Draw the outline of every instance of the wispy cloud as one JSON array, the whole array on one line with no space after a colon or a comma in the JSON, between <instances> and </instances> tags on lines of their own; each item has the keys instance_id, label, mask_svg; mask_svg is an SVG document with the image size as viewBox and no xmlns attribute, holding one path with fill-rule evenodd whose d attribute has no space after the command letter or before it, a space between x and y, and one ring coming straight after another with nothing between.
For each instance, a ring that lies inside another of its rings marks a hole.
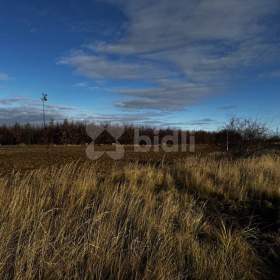
<instances>
[{"instance_id":1,"label":"wispy cloud","mask_svg":"<svg viewBox=\"0 0 280 280\"><path fill-rule=\"evenodd\" d=\"M237 109L237 106L235 105L223 105L225 106L221 106L217 108L217 110L222 111L228 111L232 110Z\"/></svg>"},{"instance_id":2,"label":"wispy cloud","mask_svg":"<svg viewBox=\"0 0 280 280\"><path fill-rule=\"evenodd\" d=\"M155 87L145 88L125 88L115 89L115 91L127 96L126 100L116 104L118 107L127 108L127 109L132 108L138 109L143 108L153 109L163 111L174 111L183 109L185 106L189 106L195 104L203 99L206 95L211 97L211 94L217 93L221 89L222 85L210 85L199 83L193 83L180 81L168 80L158 81L158 83Z\"/></svg>"},{"instance_id":3,"label":"wispy cloud","mask_svg":"<svg viewBox=\"0 0 280 280\"><path fill-rule=\"evenodd\" d=\"M0 81L6 81L10 79L9 75L5 73L1 72L0 73Z\"/></svg>"},{"instance_id":4,"label":"wispy cloud","mask_svg":"<svg viewBox=\"0 0 280 280\"><path fill-rule=\"evenodd\" d=\"M186 125L191 126L207 126L217 123L217 121L213 119L209 118L205 118L201 119L188 121L184 124Z\"/></svg>"},{"instance_id":5,"label":"wispy cloud","mask_svg":"<svg viewBox=\"0 0 280 280\"><path fill-rule=\"evenodd\" d=\"M82 88L87 88L88 87L88 83L86 82L79 82L77 84L76 82L73 86L75 87Z\"/></svg>"},{"instance_id":6,"label":"wispy cloud","mask_svg":"<svg viewBox=\"0 0 280 280\"><path fill-rule=\"evenodd\" d=\"M272 70L272 71L260 74L259 77L260 78L266 78L279 79L280 77L280 70Z\"/></svg>"},{"instance_id":7,"label":"wispy cloud","mask_svg":"<svg viewBox=\"0 0 280 280\"><path fill-rule=\"evenodd\" d=\"M93 85L87 82L77 82L79 83L75 83L73 86L73 87L82 89L93 90L101 89L103 88L99 85Z\"/></svg>"},{"instance_id":8,"label":"wispy cloud","mask_svg":"<svg viewBox=\"0 0 280 280\"><path fill-rule=\"evenodd\" d=\"M37 124L42 123L42 112L39 108L27 106L22 106L18 107L5 107L7 108L0 107L0 124L13 125L11 124L19 123L23 123L21 124L28 123ZM46 117L48 121L49 120L53 119L57 121L61 121L66 117L58 110L53 110L51 111L46 113Z\"/></svg>"},{"instance_id":9,"label":"wispy cloud","mask_svg":"<svg viewBox=\"0 0 280 280\"><path fill-rule=\"evenodd\" d=\"M86 111L83 112L74 107L47 103L45 106L46 120L48 121L53 120L57 122L63 121L64 119L87 122L122 124L131 124L148 125L167 126L167 122L160 120L162 113L148 113L144 116L140 113L124 113L106 114L102 114ZM42 124L42 106L41 101L22 96L18 96L16 97L0 98L0 124L12 125L16 123L26 124L24 123L38 124Z\"/></svg>"},{"instance_id":10,"label":"wispy cloud","mask_svg":"<svg viewBox=\"0 0 280 280\"><path fill-rule=\"evenodd\" d=\"M164 0L151 1L147 0L106 0L118 5L127 18L123 25L124 34L119 40L112 42L95 42L75 51L60 59L58 63L72 66L78 73L95 80L119 80L123 81L130 80L143 81L151 84L151 88L135 87L125 87L114 90L129 98L115 105L124 109L148 109L170 111L179 110L199 102L205 98L222 92L231 82L239 79L240 71L253 67L259 67L265 64L272 64L279 60L280 44L275 38L277 26L268 25L267 18L279 12L280 5L278 0L267 1L263 0L215 0L211 1L205 0L198 1Z\"/></svg>"},{"instance_id":11,"label":"wispy cloud","mask_svg":"<svg viewBox=\"0 0 280 280\"><path fill-rule=\"evenodd\" d=\"M23 97L14 97L10 98L0 98L0 105L13 105L22 103L26 101L27 100L28 100L27 98Z\"/></svg>"},{"instance_id":12,"label":"wispy cloud","mask_svg":"<svg viewBox=\"0 0 280 280\"><path fill-rule=\"evenodd\" d=\"M15 97L0 98L0 123L3 124L26 123L30 123L34 124L42 122L42 109L40 101L36 100L26 97L19 96ZM68 106L64 106L52 104L45 104L46 112L46 119L49 120L61 121L66 118L70 116L74 112L75 108Z\"/></svg>"},{"instance_id":13,"label":"wispy cloud","mask_svg":"<svg viewBox=\"0 0 280 280\"><path fill-rule=\"evenodd\" d=\"M207 126L219 123L215 120L210 118L206 118L194 120L188 120L184 122L182 121L172 121L167 118L160 118L164 115L161 113L148 112L144 114L138 113L130 113L108 114L102 114L84 115L80 115L80 120L87 122L103 123L118 124L134 125L154 127L155 129L162 128L171 127L180 129L181 128L193 129L194 126L204 126L207 130Z\"/></svg>"},{"instance_id":14,"label":"wispy cloud","mask_svg":"<svg viewBox=\"0 0 280 280\"><path fill-rule=\"evenodd\" d=\"M70 53L72 54L59 60L58 64L65 64L74 66L78 72L84 75L89 78L95 79L130 80L145 79L149 79L152 77L157 79L166 77L166 70L162 70L160 63L152 63L147 59L131 59L124 57L119 57L116 59L112 59L109 55L105 54L94 54L94 53L82 50L81 50Z\"/></svg>"}]
</instances>

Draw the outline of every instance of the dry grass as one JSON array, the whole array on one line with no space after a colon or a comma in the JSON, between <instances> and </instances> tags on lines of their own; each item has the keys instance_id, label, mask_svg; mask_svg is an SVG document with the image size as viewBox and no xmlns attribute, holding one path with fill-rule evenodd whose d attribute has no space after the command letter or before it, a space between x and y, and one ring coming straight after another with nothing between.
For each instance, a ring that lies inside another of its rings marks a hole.
<instances>
[{"instance_id":1,"label":"dry grass","mask_svg":"<svg viewBox=\"0 0 280 280\"><path fill-rule=\"evenodd\" d=\"M279 235L274 227L277 220L268 223L263 213L257 210L278 211L280 172L280 158L271 156L254 159L242 160L230 162L209 157L200 158L194 157L179 161L174 165L164 164L157 166L133 163L124 165L121 169L116 167L108 172L100 172L96 163L73 163L58 167L40 169L24 174L16 173L0 178L0 279L7 279L214 279L272 279L274 275L272 269L275 261L280 260L276 248L280 245ZM268 245L267 236L273 244ZM269 250L271 259L266 255Z\"/></svg>"}]
</instances>

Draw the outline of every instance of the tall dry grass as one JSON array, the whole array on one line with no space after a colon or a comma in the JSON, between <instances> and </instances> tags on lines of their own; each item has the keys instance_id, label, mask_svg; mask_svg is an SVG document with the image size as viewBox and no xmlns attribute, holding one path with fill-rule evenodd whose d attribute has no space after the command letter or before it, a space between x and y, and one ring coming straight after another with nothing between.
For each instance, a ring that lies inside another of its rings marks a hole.
<instances>
[{"instance_id":1,"label":"tall dry grass","mask_svg":"<svg viewBox=\"0 0 280 280\"><path fill-rule=\"evenodd\" d=\"M279 197L280 167L280 159L275 157L268 157L230 162L208 158L197 158L193 157L177 163L171 166L163 164L159 167L149 165L129 164L120 171L117 167L110 171L99 173L94 163L73 163L60 168L51 168L34 171L27 174L16 173L0 180L0 279L7 279L216 279L260 279L266 275L266 266L254 247L257 232L253 224L233 225L223 215L210 210L208 198L212 197L216 202L231 201L236 202Z\"/></svg>"}]
</instances>

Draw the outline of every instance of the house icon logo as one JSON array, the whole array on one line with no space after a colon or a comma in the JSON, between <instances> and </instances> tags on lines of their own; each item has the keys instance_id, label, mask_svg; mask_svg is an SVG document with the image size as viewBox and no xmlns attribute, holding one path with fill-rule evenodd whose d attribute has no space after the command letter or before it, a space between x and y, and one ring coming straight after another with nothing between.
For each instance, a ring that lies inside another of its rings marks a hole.
<instances>
[{"instance_id":1,"label":"house icon logo","mask_svg":"<svg viewBox=\"0 0 280 280\"><path fill-rule=\"evenodd\" d=\"M118 140L120 137L124 132L124 128L122 127L113 127L105 125L101 126L103 125L88 124L86 127L86 131L88 135L92 140L92 142L87 146L86 153L87 157L92 160L96 160L100 158L105 154L111 158L115 160L119 160L123 158L124 156L125 151L124 146L119 143ZM105 132L106 131L115 141L115 151L103 151L98 150L98 152L95 148L95 141L101 134Z\"/></svg>"}]
</instances>

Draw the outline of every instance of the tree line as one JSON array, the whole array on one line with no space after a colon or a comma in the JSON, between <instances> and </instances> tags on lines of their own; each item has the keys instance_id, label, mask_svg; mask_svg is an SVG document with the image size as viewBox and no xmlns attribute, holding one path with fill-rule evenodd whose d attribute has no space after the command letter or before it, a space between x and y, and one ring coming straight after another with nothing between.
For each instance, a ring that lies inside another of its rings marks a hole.
<instances>
[{"instance_id":1,"label":"tree line","mask_svg":"<svg viewBox=\"0 0 280 280\"><path fill-rule=\"evenodd\" d=\"M191 135L195 135L195 141L197 144L226 145L231 148L239 148L245 146L267 142L279 141L279 135L268 134L266 126L254 121L237 119L233 119L219 131L187 131L169 128L157 129L157 138L155 138L155 128L143 126L123 125L121 128L124 132L118 140L121 144L134 144L135 132L136 127L139 135L144 135L149 137L154 145L155 139L161 143L165 136L173 135L176 133L179 145L183 134L188 143ZM0 145L37 144L56 144L58 145L73 144L79 145L89 143L92 141L87 132L87 125L81 122L65 121L56 123L52 121L46 125L46 127L28 124L15 124L11 126L3 125L0 126ZM116 141L105 129L95 140L95 144L109 144ZM119 128L115 124L115 129ZM113 126L108 124L106 126Z\"/></svg>"}]
</instances>

